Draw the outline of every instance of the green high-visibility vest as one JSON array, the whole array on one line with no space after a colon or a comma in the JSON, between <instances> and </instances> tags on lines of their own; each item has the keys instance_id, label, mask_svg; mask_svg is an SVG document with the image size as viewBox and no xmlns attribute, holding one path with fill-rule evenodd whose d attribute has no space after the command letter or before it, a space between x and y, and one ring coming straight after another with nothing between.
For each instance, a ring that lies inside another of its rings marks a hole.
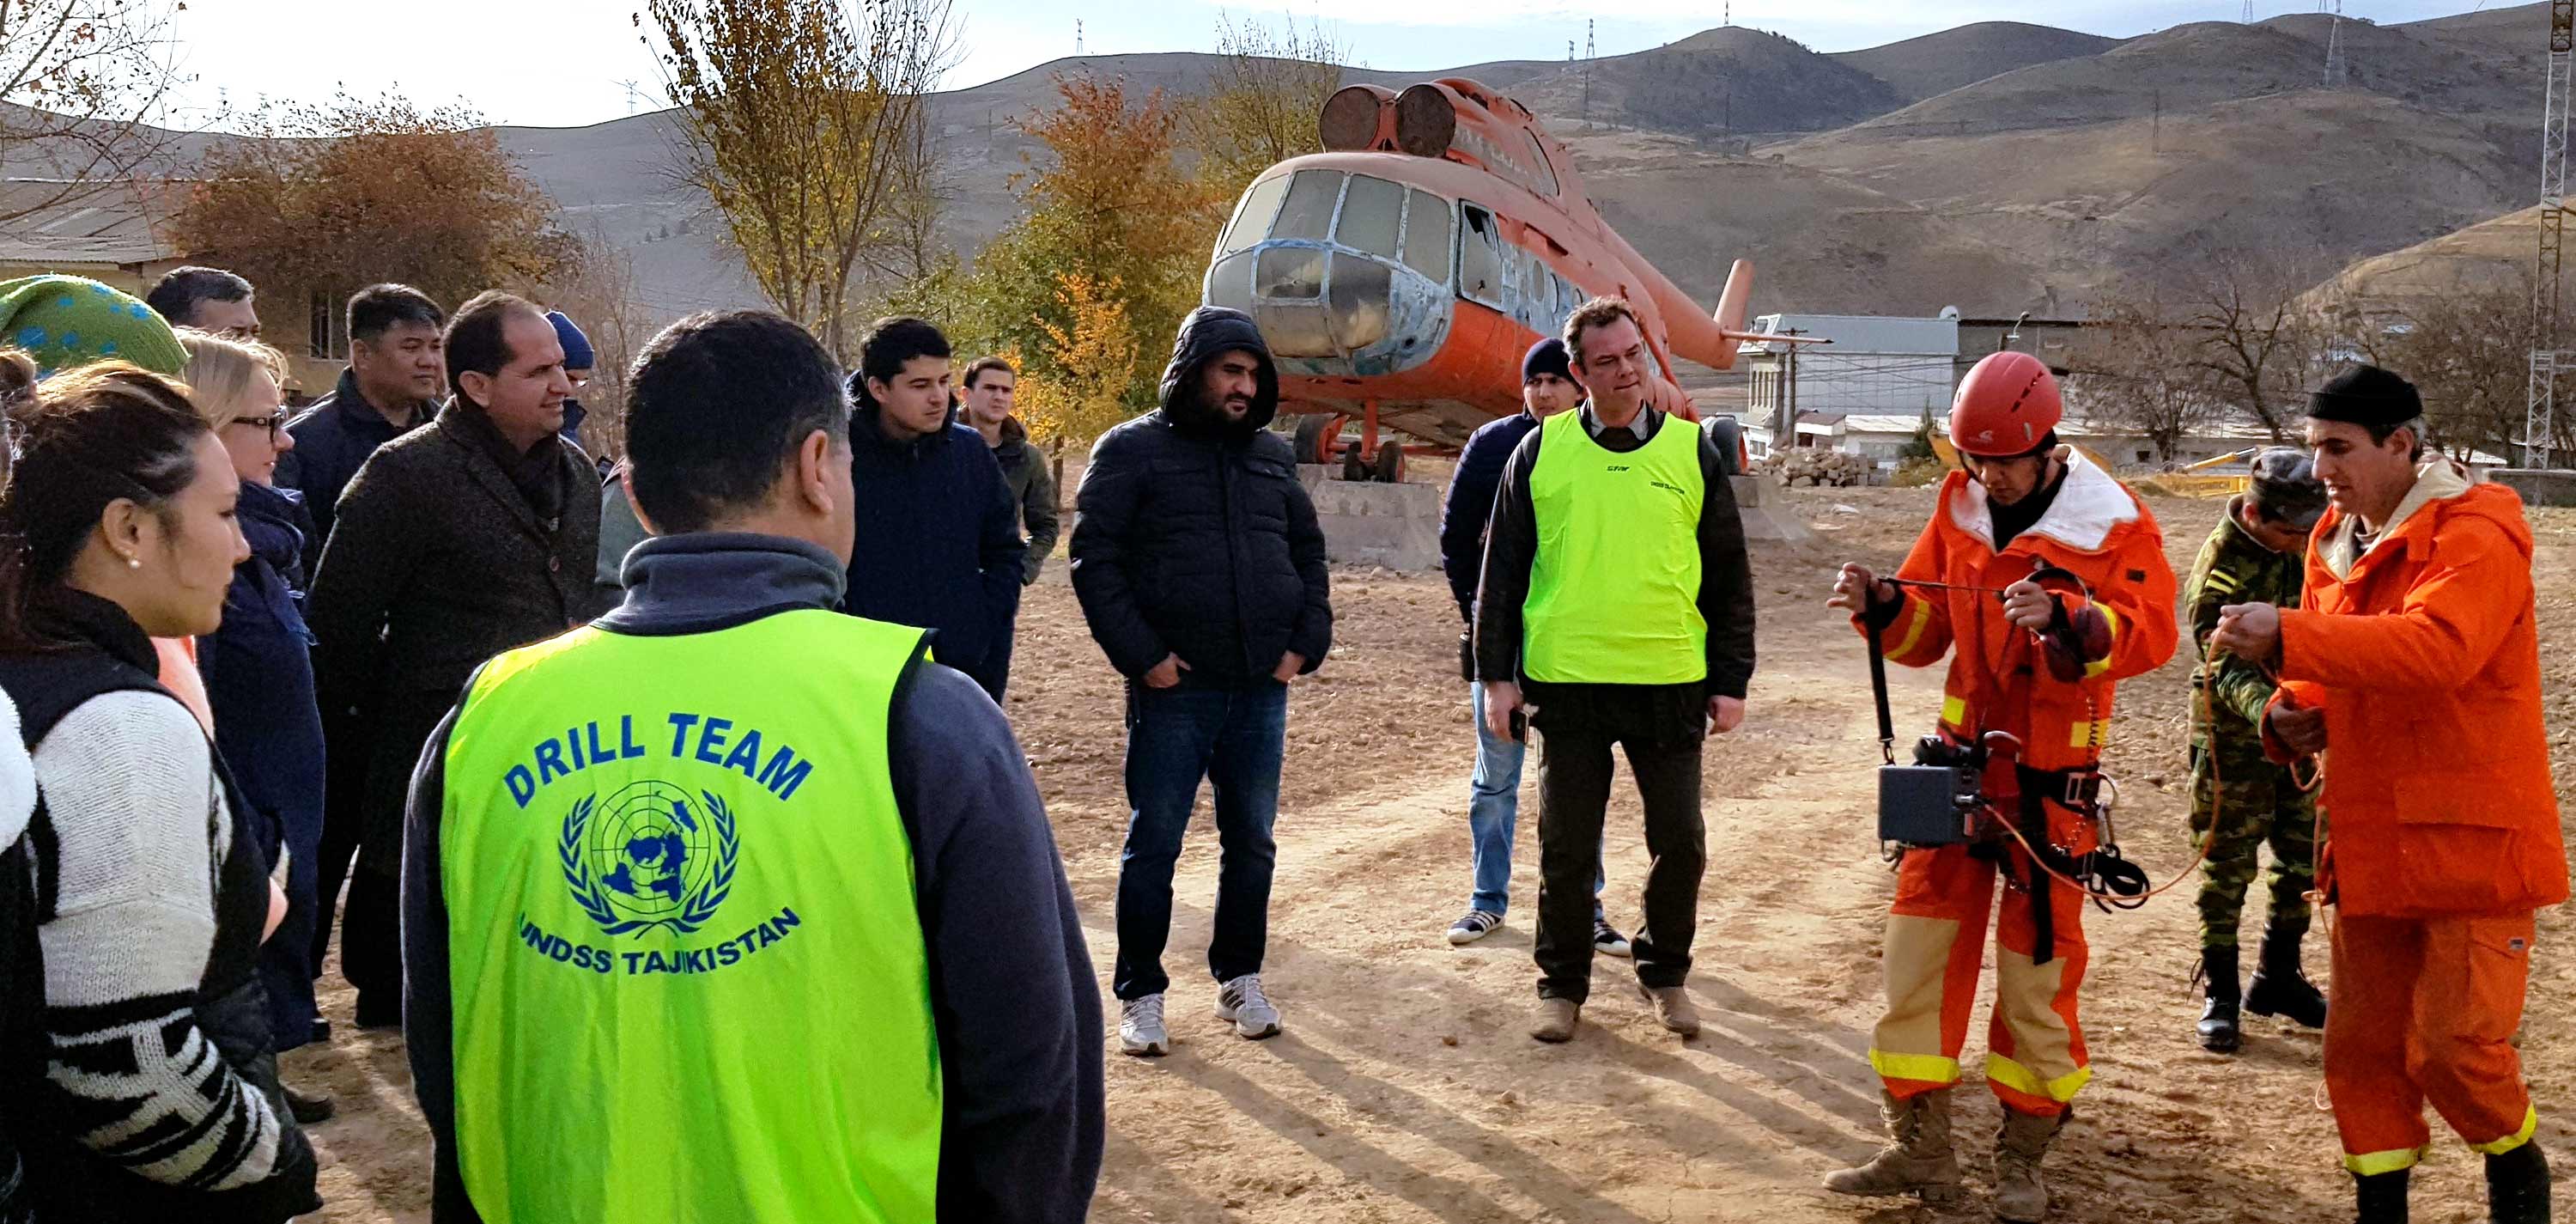
<instances>
[{"instance_id":1,"label":"green high-visibility vest","mask_svg":"<svg viewBox=\"0 0 2576 1224\"><path fill-rule=\"evenodd\" d=\"M1529 483L1539 540L1524 609L1524 671L1531 680L1562 683L1679 684L1706 679L1706 623L1697 606L1701 575L1697 530L1706 487L1699 457L1700 433L1685 422L1667 419L1644 446L1624 454L1597 444L1579 422L1580 410L1558 413L1542 423L1540 449Z\"/></svg>"},{"instance_id":2,"label":"green high-visibility vest","mask_svg":"<svg viewBox=\"0 0 2576 1224\"><path fill-rule=\"evenodd\" d=\"M584 629L493 659L469 690L447 743L439 867L450 942L456 1151L471 1202L491 1224L700 1220L913 1222L935 1218L943 1089L910 846L889 780L887 714L898 682L922 652L922 631L805 609L710 633L654 637Z\"/></svg>"}]
</instances>

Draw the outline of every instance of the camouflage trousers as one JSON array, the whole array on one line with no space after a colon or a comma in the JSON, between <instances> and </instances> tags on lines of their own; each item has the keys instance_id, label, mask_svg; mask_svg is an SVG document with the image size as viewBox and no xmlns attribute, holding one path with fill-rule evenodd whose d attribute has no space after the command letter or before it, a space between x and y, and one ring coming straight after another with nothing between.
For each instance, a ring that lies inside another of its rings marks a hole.
<instances>
[{"instance_id":1,"label":"camouflage trousers","mask_svg":"<svg viewBox=\"0 0 2576 1224\"><path fill-rule=\"evenodd\" d=\"M2318 826L2313 796L2301 791L2287 768L2270 763L2256 746L2221 742L2214 777L2207 744L2195 743L2192 749L2190 826L2195 850L2211 833L2213 808L2220 823L2203 864L2198 899L2201 947L2235 947L2246 893L2260 870L2257 851L2268 842L2271 852L2269 926L2290 939L2305 935L2312 915L2305 895L2313 886Z\"/></svg>"}]
</instances>

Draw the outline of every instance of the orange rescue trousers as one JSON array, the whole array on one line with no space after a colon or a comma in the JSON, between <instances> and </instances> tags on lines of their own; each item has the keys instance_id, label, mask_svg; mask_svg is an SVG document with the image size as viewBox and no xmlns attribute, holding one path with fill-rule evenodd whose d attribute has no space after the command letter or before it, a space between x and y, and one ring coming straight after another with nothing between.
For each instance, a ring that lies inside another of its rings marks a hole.
<instances>
[{"instance_id":1,"label":"orange rescue trousers","mask_svg":"<svg viewBox=\"0 0 2576 1224\"><path fill-rule=\"evenodd\" d=\"M2332 976L2323 1067L2349 1170L2366 1176L2412 1167L2431 1139L2422 1108L2427 1101L2476 1152L2497 1156L2530 1142L2538 1122L2511 1039L2520 1025L2535 925L2530 912L2516 915L2419 919L2343 916L2332 924Z\"/></svg>"},{"instance_id":2,"label":"orange rescue trousers","mask_svg":"<svg viewBox=\"0 0 2576 1224\"><path fill-rule=\"evenodd\" d=\"M1907 851L1901 864L1882 960L1888 1008L1875 1030L1870 1057L1890 1096L1905 1099L1953 1085L1961 1078L1960 1059L1976 997L1988 921L1994 911L1998 863L1955 845ZM2012 1110L2042 1117L2057 1116L2092 1074L2078 1019L2078 992L2090 953L2082 930L2083 896L2060 882L2050 886L2054 957L2037 964L2035 911L2028 893L2007 888L1996 925L1998 983L1989 1033L1986 1077L1990 1088ZM2016 845L2008 849L2013 877L2026 880L2036 873L2026 853Z\"/></svg>"}]
</instances>

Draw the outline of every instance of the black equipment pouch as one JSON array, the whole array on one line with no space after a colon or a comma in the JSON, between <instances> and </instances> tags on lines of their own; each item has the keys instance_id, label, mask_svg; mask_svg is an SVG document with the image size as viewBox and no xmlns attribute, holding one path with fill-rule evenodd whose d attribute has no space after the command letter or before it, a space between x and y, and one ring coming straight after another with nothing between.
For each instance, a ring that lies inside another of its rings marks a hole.
<instances>
[{"instance_id":1,"label":"black equipment pouch","mask_svg":"<svg viewBox=\"0 0 2576 1224\"><path fill-rule=\"evenodd\" d=\"M1897 765L1893 746L1895 738L1884 654L1884 622L1865 610L1862 618L1867 630L1870 670L1879 736L1886 763L1878 770L1878 835L1881 841L1903 847L1939 846L1966 843L1982 802L1979 786L1984 757L1981 750L1957 748L1935 737L1927 737L1916 747L1913 764Z\"/></svg>"}]
</instances>

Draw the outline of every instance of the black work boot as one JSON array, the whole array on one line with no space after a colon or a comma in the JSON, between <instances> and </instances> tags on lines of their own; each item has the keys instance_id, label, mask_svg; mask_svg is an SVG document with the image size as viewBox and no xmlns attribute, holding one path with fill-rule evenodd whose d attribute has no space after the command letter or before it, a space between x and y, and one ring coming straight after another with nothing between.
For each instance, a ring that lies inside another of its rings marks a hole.
<instances>
[{"instance_id":1,"label":"black work boot","mask_svg":"<svg viewBox=\"0 0 2576 1224\"><path fill-rule=\"evenodd\" d=\"M2408 1224L2408 1197L2411 1169L2400 1169L2391 1172L2371 1175L2355 1175L2357 1211L2356 1224Z\"/></svg>"},{"instance_id":2,"label":"black work boot","mask_svg":"<svg viewBox=\"0 0 2576 1224\"><path fill-rule=\"evenodd\" d=\"M2490 1220L2495 1224L2546 1224L2551 1218L2551 1186L2547 1160L2535 1140L2500 1155L2485 1157Z\"/></svg>"},{"instance_id":3,"label":"black work boot","mask_svg":"<svg viewBox=\"0 0 2576 1224\"><path fill-rule=\"evenodd\" d=\"M2204 981L2205 1006L2196 1028L2203 1049L2219 1053L2236 1053L2241 1046L2240 1005L2242 1001L2238 947L2229 945L2203 948L2201 967Z\"/></svg>"},{"instance_id":4,"label":"black work boot","mask_svg":"<svg viewBox=\"0 0 2576 1224\"><path fill-rule=\"evenodd\" d=\"M2244 997L2244 1009L2256 1015L2286 1018L2306 1028L2323 1028L2326 1017L2326 1001L2317 988L2305 978L2300 963L2300 936L2284 935L2277 926L2267 930L2256 969Z\"/></svg>"}]
</instances>

